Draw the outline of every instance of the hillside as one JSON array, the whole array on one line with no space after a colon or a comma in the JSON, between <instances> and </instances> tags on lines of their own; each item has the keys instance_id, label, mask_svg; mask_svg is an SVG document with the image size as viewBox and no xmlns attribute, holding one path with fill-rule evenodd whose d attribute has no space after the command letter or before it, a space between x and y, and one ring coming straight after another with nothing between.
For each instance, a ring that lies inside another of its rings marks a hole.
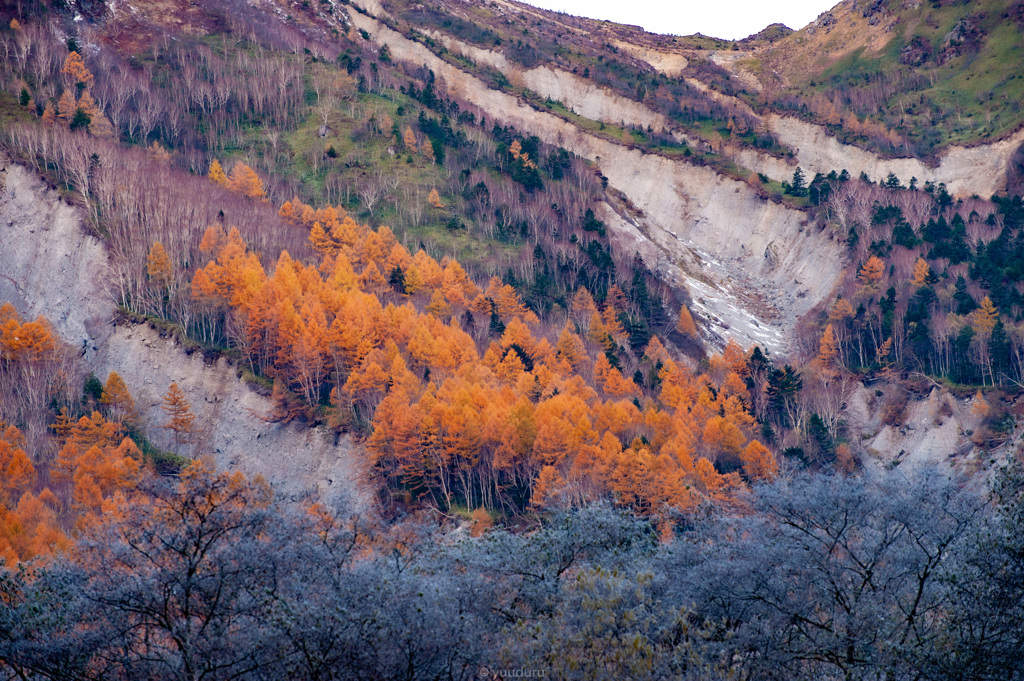
<instances>
[{"instance_id":1,"label":"hillside","mask_svg":"<svg viewBox=\"0 0 1024 681\"><path fill-rule=\"evenodd\" d=\"M763 79L776 89L776 107L796 110L808 104L815 117L826 125L843 118L842 135L854 136L846 118L851 113L886 127L903 139L902 145L921 156L933 155L951 144L972 144L1010 134L1024 125L1024 113L1020 107L1024 91L1019 65L1024 62L1024 5L1015 0L984 2L879 2L847 0L822 15L811 25L769 46L754 57Z\"/></svg>"},{"instance_id":2,"label":"hillside","mask_svg":"<svg viewBox=\"0 0 1024 681\"><path fill-rule=\"evenodd\" d=\"M1021 127L1019 65L1022 28L1019 3L1007 1L974 3L843 2L798 32L775 32L733 43L698 36L684 37L649 35L639 29L560 14L511 3L478 6L455 2L441 3L428 10L415 3L374 3L371 14L392 17L399 31L412 30L475 63L491 52L527 73L539 64L570 73L664 114L671 126L652 125L650 132L659 133L659 127L686 129L685 141L699 150L725 142L784 156L804 145L783 138L770 122L758 126L758 119L774 112L815 122L843 141L888 157L910 156L926 160L930 166L947 147L1003 138ZM551 100L561 101L525 80L521 85ZM708 87L722 96L702 97ZM528 32L510 28L525 22Z\"/></svg>"},{"instance_id":3,"label":"hillside","mask_svg":"<svg viewBox=\"0 0 1024 681\"><path fill-rule=\"evenodd\" d=\"M27 45L22 75L10 80L8 139L11 152L61 186L92 215L90 228L108 247L113 299L127 319L160 321L190 346L233 357L280 404L306 404L303 419L341 429L371 426L375 406L354 421L332 412L331 390L341 391L354 364L331 357L311 385L285 353L256 351L252 308L225 314L239 303L221 289L209 294L210 226L236 231L268 278L284 256L312 265L335 224L367 224L393 254L349 255L355 274L369 283L382 276L392 292L367 289L385 306L405 302L458 325L473 338L481 359L516 315L486 305L504 285L535 318L531 341L500 341L516 346L529 374L538 357L522 349L542 338L554 348L564 330L605 343L604 358L633 385L619 396L659 397L648 344L657 339L677 361L705 361L707 350L757 346L781 364L791 361L816 381L797 413L771 415L754 392L743 399L778 451L815 451L829 459L841 444L860 457L876 450L852 438L854 421L876 424L860 438L874 437L881 425L869 415L844 415L830 400L847 400L851 381L834 386L833 369L874 380L900 370L948 380L962 398L977 386L1010 386L1019 371L1018 269L997 260L1017 248L1020 206L1011 199L960 199L968 190L988 194L1005 185L1016 137L973 148L947 148L935 168L915 159L887 159L833 138L830 130L747 103L759 86L730 76L722 55L743 48L784 54L799 33L750 39L734 47L700 39L678 39L512 5L366 3L342 8L249 9L231 14L219 4L192 7L173 23L156 7L98 9L76 37L59 46L33 19L7 28L8 45ZM997 435L971 438L964 426L944 447L963 455L1003 443L1014 398L1008 395L980 429ZM425 270L457 263L472 290L434 302L439 282L424 287ZM73 308L70 288L30 305L29 291L14 291L26 314ZM662 105L681 91L724 130L673 114ZM612 327L607 342L578 309L583 292ZM10 252L9 271L30 270L43 257L25 248ZM157 243L168 267L154 289L153 260ZM525 41L510 34L512 17L529 18ZM660 85L641 97L631 83L645 77ZM757 129L769 132L781 147L759 148ZM321 297L325 330L340 313ZM85 350L104 354L105 332ZM270 338L302 337L283 327ZM269 16L282 30L265 33Z\"/></svg>"},{"instance_id":4,"label":"hillside","mask_svg":"<svg viewBox=\"0 0 1024 681\"><path fill-rule=\"evenodd\" d=\"M798 32L774 25L742 41L647 34L639 28L557 14L512 1L125 0L69 3L47 0L0 7L0 551L0 676L30 679L466 679L516 676L599 679L1012 679L1020 676L1024 626L1020 525L1024 514L1024 214L1017 2L847 0Z\"/></svg>"}]
</instances>

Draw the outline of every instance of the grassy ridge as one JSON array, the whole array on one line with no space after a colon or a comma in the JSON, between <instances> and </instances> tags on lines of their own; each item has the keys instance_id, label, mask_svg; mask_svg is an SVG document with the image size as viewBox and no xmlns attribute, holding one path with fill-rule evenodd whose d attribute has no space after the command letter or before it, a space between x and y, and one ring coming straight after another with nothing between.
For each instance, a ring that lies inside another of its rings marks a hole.
<instances>
[{"instance_id":1,"label":"grassy ridge","mask_svg":"<svg viewBox=\"0 0 1024 681\"><path fill-rule=\"evenodd\" d=\"M969 3L925 2L916 7L904 7L900 0L892 0L873 10L850 1L837 6L824 21L791 35L761 59L784 74L790 83L783 96L790 108L809 107L813 116L823 118L822 97L832 101L841 112L854 112L861 120L879 123L907 139L912 152L924 157L952 144L972 143L1002 135L1024 123L1024 73L1024 4L1013 0L983 0ZM849 130L838 134L855 137Z\"/></svg>"}]
</instances>

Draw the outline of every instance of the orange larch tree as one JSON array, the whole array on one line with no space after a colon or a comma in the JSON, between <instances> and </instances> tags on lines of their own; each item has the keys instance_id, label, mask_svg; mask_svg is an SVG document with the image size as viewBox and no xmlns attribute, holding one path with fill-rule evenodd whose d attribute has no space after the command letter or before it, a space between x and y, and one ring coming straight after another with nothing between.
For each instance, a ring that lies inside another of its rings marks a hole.
<instances>
[{"instance_id":1,"label":"orange larch tree","mask_svg":"<svg viewBox=\"0 0 1024 681\"><path fill-rule=\"evenodd\" d=\"M69 84L83 88L90 87L94 81L93 75L86 66L82 57L78 52L72 51L68 55L61 69L61 74L67 77Z\"/></svg>"},{"instance_id":2,"label":"orange larch tree","mask_svg":"<svg viewBox=\"0 0 1024 681\"><path fill-rule=\"evenodd\" d=\"M251 198L262 199L266 199L266 193L262 181L252 168L246 164L239 161L233 167L230 175L227 180L227 188Z\"/></svg>"},{"instance_id":3,"label":"orange larch tree","mask_svg":"<svg viewBox=\"0 0 1024 681\"><path fill-rule=\"evenodd\" d=\"M138 421L139 415L132 397L122 377L115 371L111 371L103 388L100 403L106 406L108 418L113 421L128 427L134 427Z\"/></svg>"},{"instance_id":4,"label":"orange larch tree","mask_svg":"<svg viewBox=\"0 0 1024 681\"><path fill-rule=\"evenodd\" d=\"M191 444L195 430L195 423L196 417L184 392L176 382L172 382L163 398L162 408L168 416L168 420L163 427L173 433L175 452L180 453L181 444Z\"/></svg>"}]
</instances>

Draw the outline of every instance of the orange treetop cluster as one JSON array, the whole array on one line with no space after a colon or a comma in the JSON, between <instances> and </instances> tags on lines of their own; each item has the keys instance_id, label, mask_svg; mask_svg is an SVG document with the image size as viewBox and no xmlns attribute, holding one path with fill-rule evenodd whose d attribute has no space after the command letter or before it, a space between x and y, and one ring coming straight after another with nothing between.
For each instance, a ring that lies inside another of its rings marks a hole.
<instances>
[{"instance_id":1,"label":"orange treetop cluster","mask_svg":"<svg viewBox=\"0 0 1024 681\"><path fill-rule=\"evenodd\" d=\"M646 349L646 359L657 371L660 389L644 389L620 373L609 350L626 342L618 315L625 296L613 286L602 309L584 289L574 296L564 327L545 335L543 323L523 305L514 289L493 278L482 290L453 259L438 262L421 250L413 256L385 226L375 231L335 208L314 209L296 200L284 203L282 217L310 228L310 240L320 257L319 265L304 265L283 252L269 274L234 229L209 228L202 244L211 261L194 275L191 294L201 303L208 325L221 328L259 373L273 377L279 404L323 405L334 423L368 428L372 464L392 488L448 506L454 502L498 508L578 503L610 494L620 503L657 516L672 509L691 509L703 499L722 499L744 483L738 469L749 479L773 477L778 469L773 455L751 436L755 425L747 407L746 358L737 345L712 360L709 375L699 375L672 359L656 337Z\"/></svg>"},{"instance_id":2,"label":"orange treetop cluster","mask_svg":"<svg viewBox=\"0 0 1024 681\"><path fill-rule=\"evenodd\" d=\"M0 559L11 565L38 556L48 555L67 546L69 532L95 520L117 494L135 487L142 473L142 456L134 442L125 436L122 424L97 412L76 421L63 411L51 429L57 434L57 456L31 450L22 431L0 421ZM3 382L5 397L9 391L31 392L33 375L53 373L60 368L54 360L64 349L45 319L24 322L9 303L0 307L0 376L9 379ZM112 373L103 394L103 402L111 415L123 413L131 403L119 376Z\"/></svg>"}]
</instances>

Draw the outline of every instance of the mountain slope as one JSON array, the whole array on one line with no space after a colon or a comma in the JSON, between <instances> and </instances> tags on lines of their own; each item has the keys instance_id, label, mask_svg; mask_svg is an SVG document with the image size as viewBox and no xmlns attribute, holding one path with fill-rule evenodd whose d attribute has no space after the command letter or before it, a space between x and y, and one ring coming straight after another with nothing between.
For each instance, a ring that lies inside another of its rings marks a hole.
<instances>
[{"instance_id":1,"label":"mountain slope","mask_svg":"<svg viewBox=\"0 0 1024 681\"><path fill-rule=\"evenodd\" d=\"M311 430L302 425L272 423L273 401L240 380L239 370L222 357L210 363L201 351L187 350L171 336L166 338L149 326L117 325L116 312L109 290L110 268L101 242L85 234L82 215L10 159L0 156L0 218L4 248L0 248L0 300L12 302L26 318L42 316L51 322L59 336L82 355L86 369L104 381L112 370L121 375L134 397L149 436L162 446L167 445L162 426L167 420L161 400L171 382L178 382L200 419L205 455L209 455L218 467L262 476L288 494L301 495L313 490L327 500L344 502L367 509L371 495L360 462L365 459L364 449L346 436L336 439L333 433Z\"/></svg>"},{"instance_id":2,"label":"mountain slope","mask_svg":"<svg viewBox=\"0 0 1024 681\"><path fill-rule=\"evenodd\" d=\"M785 329L831 290L838 265L839 249L824 234L801 230L802 215L781 205L761 201L746 184L718 176L710 170L630 148L586 132L551 114L540 112L456 69L416 42L407 39L370 16L354 12L351 20L398 59L431 67L445 83L456 83L457 93L504 123L535 133L548 143L556 144L594 161L608 178L609 186L622 191L633 205L643 207L641 220L648 236L665 251L672 268L662 273L670 278L705 280L709 285L703 307L714 327L745 344L760 343L780 350L786 345ZM771 287L742 298L729 280L744 276L760 278ZM832 267L808 267L811 260L802 256L811 250L833 261ZM719 271L702 265L706 257L719 264ZM733 239L720 229L723 224L733 231Z\"/></svg>"},{"instance_id":3,"label":"mountain slope","mask_svg":"<svg viewBox=\"0 0 1024 681\"><path fill-rule=\"evenodd\" d=\"M772 49L771 39L726 46L707 39L677 40L502 4L483 6L451 1L426 7L400 2L309 6L269 2L233 13L231 2L209 2L182 27L148 5L121 4L79 25L66 13L6 30L8 40L35 41L0 103L10 113L5 142L17 157L82 205L110 255L109 294L131 319L148 319L188 338L187 347L235 357L272 394L273 416L364 433L389 469L388 489L401 489L411 440L389 428L427 428L438 412L431 397L450 376L451 363L423 355L423 337L454 337L478 402L512 407L508 399L487 397L514 386L529 411L568 389L544 372L556 343L576 358L574 335L591 355L570 365L591 409L608 384L626 412L646 414L662 396L659 343L677 367L710 368L708 399L722 399L725 360L737 375L730 386L768 444L794 461L847 464L872 453L865 443L904 420L908 394L924 395L914 375L949 381L962 403L980 387L1008 386L1020 378L1023 341L1020 201L971 197L1001 188L1016 137L964 149L948 148L935 168L926 159L890 157L838 140L833 129L775 111L747 64L744 50ZM975 399L979 418L959 417L939 438L960 453L1005 445L1013 403ZM115 368L167 345L143 334L119 331L103 360ZM893 386L883 403L873 401L862 429L847 408L860 379ZM727 476L732 465L698 409L700 450ZM463 494L505 495L485 460ZM198 366L177 377L216 412ZM663 446L653 431L613 432L624 448L627 440ZM416 342L396 334L395 318L415 314ZM142 378L142 402L156 415L159 386ZM406 392L375 414L393 379L397 375ZM52 32L61 20L77 31L72 42ZM210 386L225 386L224 367L210 369ZM725 349L728 360L707 356L704 347ZM528 498L516 491L507 500L521 508ZM513 488L535 479L513 472ZM417 414L414 425L388 416Z\"/></svg>"},{"instance_id":4,"label":"mountain slope","mask_svg":"<svg viewBox=\"0 0 1024 681\"><path fill-rule=\"evenodd\" d=\"M844 0L810 25L757 53L763 79L779 88L778 102L796 96L809 103L816 116L830 116L833 104L841 117L847 111L884 126L906 139L917 155L932 155L952 143L974 143L1007 135L1024 124L1020 103L1024 98L1024 80L1019 71L1024 59L1024 5L1018 0L987 0L975 2L884 0Z\"/></svg>"}]
</instances>

